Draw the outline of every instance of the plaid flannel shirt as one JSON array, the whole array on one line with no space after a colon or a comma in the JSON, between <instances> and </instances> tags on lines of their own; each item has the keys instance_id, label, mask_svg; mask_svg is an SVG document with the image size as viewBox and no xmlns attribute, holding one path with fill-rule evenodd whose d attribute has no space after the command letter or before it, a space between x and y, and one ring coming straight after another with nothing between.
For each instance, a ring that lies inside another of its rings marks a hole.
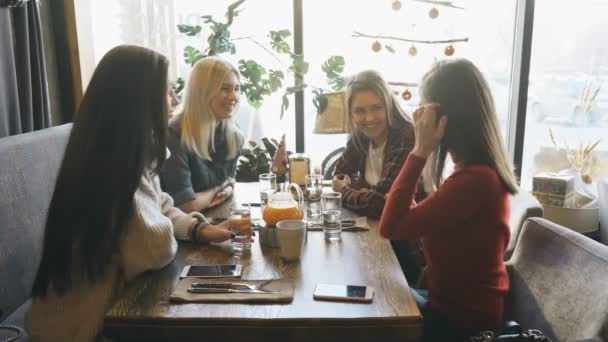
<instances>
[{"instance_id":1,"label":"plaid flannel shirt","mask_svg":"<svg viewBox=\"0 0 608 342\"><path fill-rule=\"evenodd\" d=\"M415 134L413 125L409 123L403 127L396 129L389 129L383 157L383 165L380 179L375 186L371 186L365 182L365 168L366 160L369 149L369 140L363 138L361 150L356 146L352 138L348 142L342 157L337 161L335 174L348 174L353 183L342 192L342 206L365 216L377 218L381 216L385 203L385 197L399 173L404 163L415 144ZM422 250L422 244L420 240L406 242L408 251L405 251L419 267L425 266L425 259ZM422 182L419 182L416 200L421 201L425 195ZM359 190L366 187L370 191Z\"/></svg>"}]
</instances>

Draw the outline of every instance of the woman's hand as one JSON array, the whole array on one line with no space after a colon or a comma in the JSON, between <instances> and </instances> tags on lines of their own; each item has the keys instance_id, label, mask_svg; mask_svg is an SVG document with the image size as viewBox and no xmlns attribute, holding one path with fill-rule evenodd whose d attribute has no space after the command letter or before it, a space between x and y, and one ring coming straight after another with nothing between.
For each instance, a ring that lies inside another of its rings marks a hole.
<instances>
[{"instance_id":1,"label":"woman's hand","mask_svg":"<svg viewBox=\"0 0 608 342\"><path fill-rule=\"evenodd\" d=\"M351 181L349 176L345 174L338 174L333 177L332 182L332 187L334 191L341 193L351 184Z\"/></svg>"},{"instance_id":2,"label":"woman's hand","mask_svg":"<svg viewBox=\"0 0 608 342\"><path fill-rule=\"evenodd\" d=\"M230 230L230 224L227 220L218 225L209 225L205 228L199 229L197 241L215 242L217 243L225 241L235 236Z\"/></svg>"},{"instance_id":3,"label":"woman's hand","mask_svg":"<svg viewBox=\"0 0 608 342\"><path fill-rule=\"evenodd\" d=\"M252 237L255 233L252 228L252 223L250 217L246 218L232 218L227 220L228 225L230 230L236 235L241 242L247 242L252 243L253 241Z\"/></svg>"},{"instance_id":4,"label":"woman's hand","mask_svg":"<svg viewBox=\"0 0 608 342\"><path fill-rule=\"evenodd\" d=\"M413 114L415 129L415 146L411 153L417 156L426 159L439 145L444 135L448 120L447 116L442 116L437 124L437 118L439 105L434 103L426 105L424 105L418 108Z\"/></svg>"},{"instance_id":5,"label":"woman's hand","mask_svg":"<svg viewBox=\"0 0 608 342\"><path fill-rule=\"evenodd\" d=\"M222 203L227 199L233 194L233 185L229 184L217 192L209 204L208 208L214 207Z\"/></svg>"}]
</instances>

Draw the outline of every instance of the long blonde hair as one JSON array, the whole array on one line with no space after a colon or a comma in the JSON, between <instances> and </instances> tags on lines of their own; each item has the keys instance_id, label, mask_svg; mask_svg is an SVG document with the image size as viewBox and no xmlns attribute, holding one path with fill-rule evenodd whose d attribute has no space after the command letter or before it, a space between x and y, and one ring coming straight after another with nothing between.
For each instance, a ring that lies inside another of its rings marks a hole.
<instances>
[{"instance_id":1,"label":"long blonde hair","mask_svg":"<svg viewBox=\"0 0 608 342\"><path fill-rule=\"evenodd\" d=\"M186 87L183 101L177 111L177 117L181 117L181 142L197 154L201 159L212 160L211 152L215 151L215 129L220 125L224 133L227 145L227 159L235 159L245 138L232 117L218 122L212 110L211 103L213 98L220 93L222 85L230 73L234 74L240 82L239 72L227 61L219 57L211 56L199 60L193 67Z\"/></svg>"},{"instance_id":2,"label":"long blonde hair","mask_svg":"<svg viewBox=\"0 0 608 342\"><path fill-rule=\"evenodd\" d=\"M352 103L356 94L363 91L371 91L377 95L381 99L384 106L387 117L388 126L393 129L397 128L401 128L407 125L412 125L412 121L407 115L391 91L390 87L378 72L373 70L365 70L355 75L348 83L346 89L346 105L348 128L355 145L358 149L363 150L363 142L366 138L356 127L352 119Z\"/></svg>"},{"instance_id":3,"label":"long blonde hair","mask_svg":"<svg viewBox=\"0 0 608 342\"><path fill-rule=\"evenodd\" d=\"M423 77L420 89L422 101L440 103L440 113L448 117L448 123L443 141L430 158L429 170L432 176L433 185L437 188L441 184L445 162L448 151L456 153L467 166L476 164L487 165L495 169L509 193L514 194L518 191L517 181L513 173L513 167L507 156L501 136L493 97L487 82L477 67L467 59L440 60Z\"/></svg>"}]
</instances>

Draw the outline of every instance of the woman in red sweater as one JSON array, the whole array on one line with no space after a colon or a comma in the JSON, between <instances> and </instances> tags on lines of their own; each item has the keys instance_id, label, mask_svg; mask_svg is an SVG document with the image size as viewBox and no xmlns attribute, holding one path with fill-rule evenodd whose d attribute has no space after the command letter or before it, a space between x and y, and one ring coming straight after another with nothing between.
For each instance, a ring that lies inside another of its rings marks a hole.
<instances>
[{"instance_id":1,"label":"woman in red sweater","mask_svg":"<svg viewBox=\"0 0 608 342\"><path fill-rule=\"evenodd\" d=\"M509 195L517 192L517 184L500 135L494 103L488 84L478 69L466 59L439 61L423 78L420 89L422 105L414 114L416 138L415 145L390 190L380 223L380 234L390 239L412 240L422 238L428 267L428 292L412 289L424 319L424 341L459 341L481 330L493 330L501 325L504 301L510 282L502 259L510 236L508 221L510 203ZM414 201L417 184L428 158L427 168L437 190L417 205ZM448 152L454 164L454 171L446 180L442 177Z\"/></svg>"}]
</instances>

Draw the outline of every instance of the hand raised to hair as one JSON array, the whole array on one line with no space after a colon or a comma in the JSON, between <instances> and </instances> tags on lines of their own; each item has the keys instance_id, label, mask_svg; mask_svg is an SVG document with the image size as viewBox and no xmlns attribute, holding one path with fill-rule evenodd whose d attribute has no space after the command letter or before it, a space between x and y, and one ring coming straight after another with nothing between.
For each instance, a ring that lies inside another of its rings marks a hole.
<instances>
[{"instance_id":1,"label":"hand raised to hair","mask_svg":"<svg viewBox=\"0 0 608 342\"><path fill-rule=\"evenodd\" d=\"M426 159L439 145L444 135L448 120L447 116L443 115L437 123L439 104L434 103L420 106L413 114L415 129L415 146L412 152L415 155Z\"/></svg>"}]
</instances>

